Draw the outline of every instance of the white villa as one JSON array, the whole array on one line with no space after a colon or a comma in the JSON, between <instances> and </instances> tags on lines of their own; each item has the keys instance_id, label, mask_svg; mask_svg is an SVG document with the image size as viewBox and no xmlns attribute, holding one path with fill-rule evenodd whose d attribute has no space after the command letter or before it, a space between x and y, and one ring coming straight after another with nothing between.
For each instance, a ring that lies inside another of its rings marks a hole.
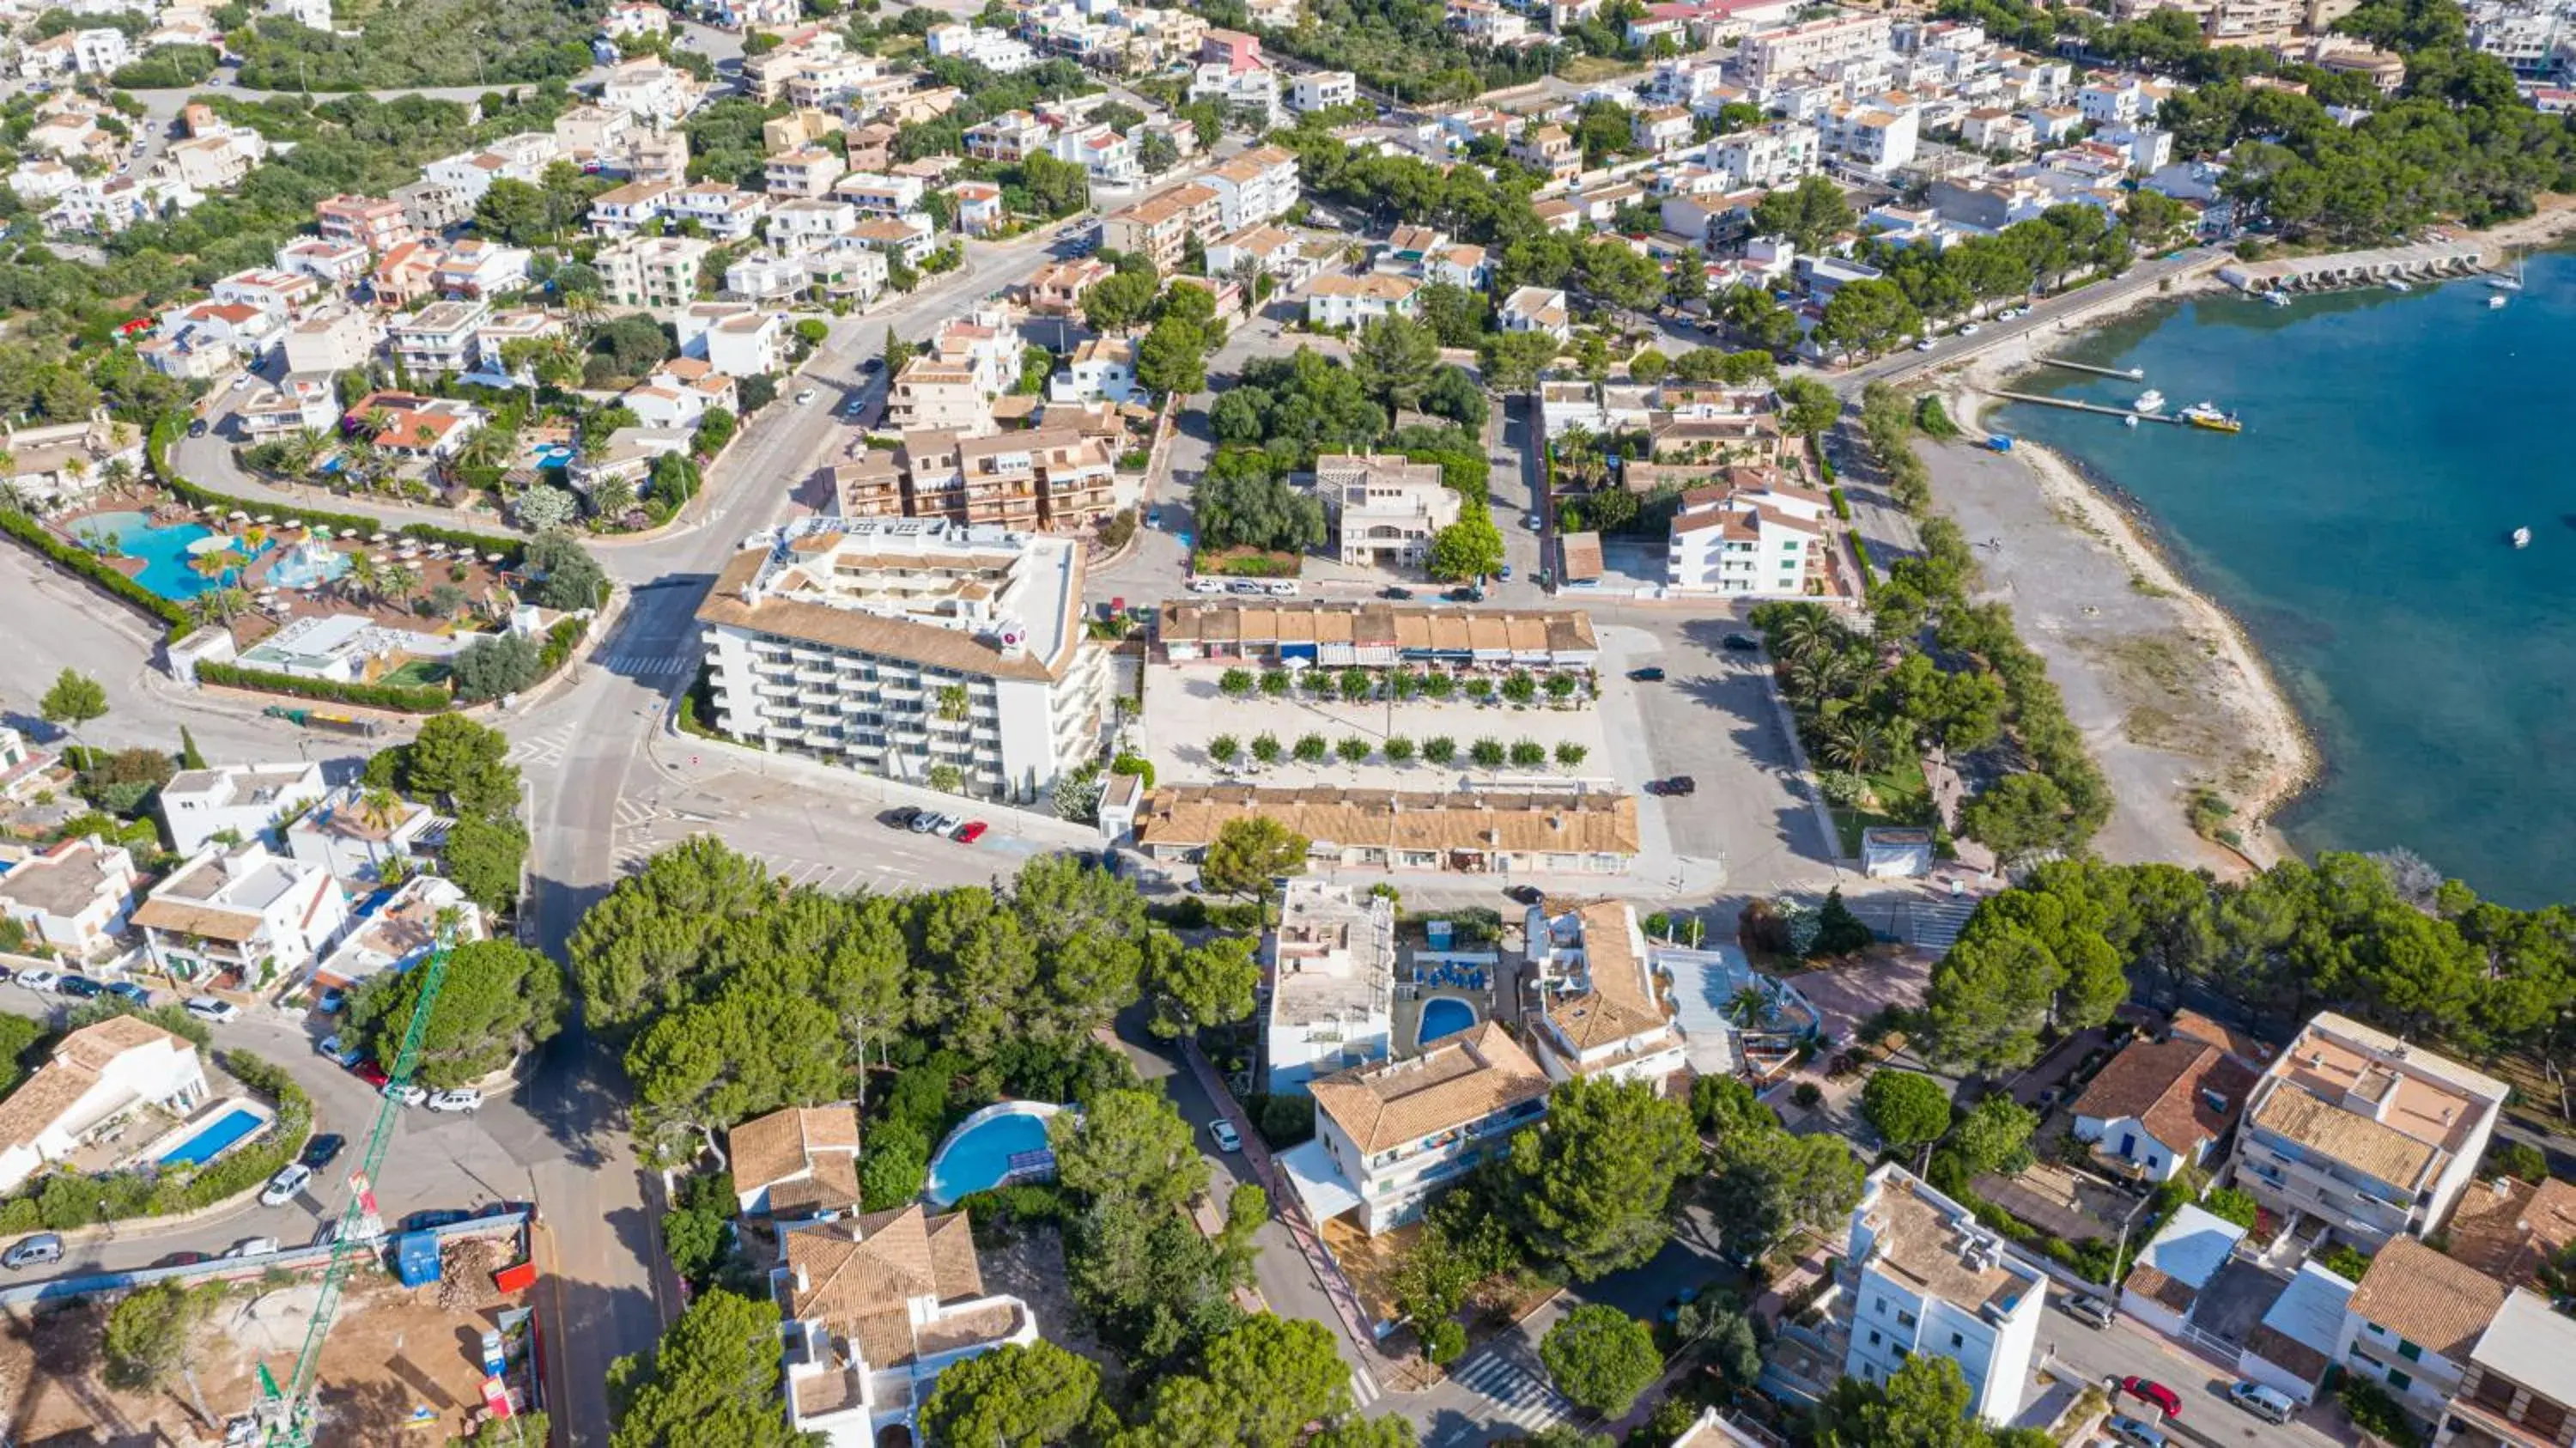
<instances>
[{"instance_id":1,"label":"white villa","mask_svg":"<svg viewBox=\"0 0 2576 1448\"><path fill-rule=\"evenodd\" d=\"M180 771L162 789L157 798L174 853L194 854L222 834L241 842L261 839L297 810L321 800L328 790L319 763L304 762L220 767Z\"/></svg>"},{"instance_id":2,"label":"white villa","mask_svg":"<svg viewBox=\"0 0 2576 1448\"><path fill-rule=\"evenodd\" d=\"M50 1059L0 1102L0 1191L16 1190L49 1163L66 1159L79 1149L86 1134L129 1111L148 1105L184 1113L207 1095L207 1082L193 1047L186 1041L137 1017L110 1018L73 1032L57 1043Z\"/></svg>"},{"instance_id":3,"label":"white villa","mask_svg":"<svg viewBox=\"0 0 2576 1448\"><path fill-rule=\"evenodd\" d=\"M1621 901L1601 900L1550 916L1548 903L1531 907L1525 934L1529 962L1536 972L1542 1002L1533 1036L1541 1063L1554 1081L1596 1075L1658 1084L1685 1065L1684 1039L1650 972L1649 950L1632 907Z\"/></svg>"},{"instance_id":4,"label":"white villa","mask_svg":"<svg viewBox=\"0 0 2576 1448\"><path fill-rule=\"evenodd\" d=\"M275 854L266 845L255 841L230 847L207 845L160 882L133 914L133 924L142 930L146 950L156 970L187 980L236 971L246 985L257 987L273 976L301 974L336 939L348 917L348 899L339 881L323 868Z\"/></svg>"}]
</instances>

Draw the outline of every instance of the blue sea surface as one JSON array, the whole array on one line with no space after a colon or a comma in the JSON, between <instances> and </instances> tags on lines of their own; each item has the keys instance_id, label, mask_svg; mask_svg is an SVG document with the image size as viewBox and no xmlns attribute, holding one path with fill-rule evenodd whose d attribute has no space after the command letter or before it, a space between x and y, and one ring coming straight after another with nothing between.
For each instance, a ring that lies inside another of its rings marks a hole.
<instances>
[{"instance_id":1,"label":"blue sea surface","mask_svg":"<svg viewBox=\"0 0 2576 1448\"><path fill-rule=\"evenodd\" d=\"M2245 430L2232 436L2019 404L1996 413L1994 425L2055 447L2141 503L2191 579L2242 621L2314 732L2327 773L2277 821L2300 850L2409 848L2487 897L2524 908L2576 899L2576 470L2568 462L2576 414L2576 257L2538 256L2501 310L2482 281L2322 296L2281 308L2225 297L2153 309L2063 349L2073 359L2141 369L2174 411L2206 399L2242 416ZM2017 388L2126 406L2141 386L2048 370ZM2516 527L2532 530L2528 548L2510 546Z\"/></svg>"}]
</instances>

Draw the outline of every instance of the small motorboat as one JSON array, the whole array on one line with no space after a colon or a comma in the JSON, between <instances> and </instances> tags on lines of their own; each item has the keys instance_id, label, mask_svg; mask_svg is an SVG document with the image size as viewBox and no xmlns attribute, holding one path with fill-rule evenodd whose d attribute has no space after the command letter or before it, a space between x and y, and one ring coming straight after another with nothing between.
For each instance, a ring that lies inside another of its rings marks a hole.
<instances>
[{"instance_id":1,"label":"small motorboat","mask_svg":"<svg viewBox=\"0 0 2576 1448\"><path fill-rule=\"evenodd\" d=\"M2134 411L2139 414L2152 415L2158 412L2165 406L2167 399L2159 390L2150 388L2138 396L2133 404Z\"/></svg>"},{"instance_id":2,"label":"small motorboat","mask_svg":"<svg viewBox=\"0 0 2576 1448\"><path fill-rule=\"evenodd\" d=\"M2507 304L2507 296L2499 291L2490 293L2485 301L2489 310L2496 310L2504 308Z\"/></svg>"},{"instance_id":3,"label":"small motorboat","mask_svg":"<svg viewBox=\"0 0 2576 1448\"><path fill-rule=\"evenodd\" d=\"M2391 277L2386 280L2385 285L2388 290L2402 293L2411 292L2412 288L2410 284L2399 278Z\"/></svg>"},{"instance_id":4,"label":"small motorboat","mask_svg":"<svg viewBox=\"0 0 2576 1448\"><path fill-rule=\"evenodd\" d=\"M2527 548L2532 540L2532 531L2527 527L2516 527L2510 535L2511 545L2517 549Z\"/></svg>"},{"instance_id":5,"label":"small motorboat","mask_svg":"<svg viewBox=\"0 0 2576 1448\"><path fill-rule=\"evenodd\" d=\"M2139 424L2140 420L2138 415L2133 413L2124 419L2124 426L2135 429Z\"/></svg>"},{"instance_id":6,"label":"small motorboat","mask_svg":"<svg viewBox=\"0 0 2576 1448\"><path fill-rule=\"evenodd\" d=\"M2279 308L2285 308L2292 305L2292 299L2287 292L2275 289L2266 291L2264 296L2269 305Z\"/></svg>"}]
</instances>

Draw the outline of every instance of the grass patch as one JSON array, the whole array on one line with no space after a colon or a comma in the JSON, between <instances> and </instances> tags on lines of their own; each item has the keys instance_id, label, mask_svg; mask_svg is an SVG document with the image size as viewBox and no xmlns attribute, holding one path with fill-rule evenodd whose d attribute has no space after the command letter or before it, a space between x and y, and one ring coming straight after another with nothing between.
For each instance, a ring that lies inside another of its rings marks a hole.
<instances>
[{"instance_id":1,"label":"grass patch","mask_svg":"<svg viewBox=\"0 0 2576 1448\"><path fill-rule=\"evenodd\" d=\"M407 686L434 687L446 683L450 673L449 665L431 660L414 659L383 677L379 683Z\"/></svg>"},{"instance_id":2,"label":"grass patch","mask_svg":"<svg viewBox=\"0 0 2576 1448\"><path fill-rule=\"evenodd\" d=\"M1577 84L1591 84L1639 71L1643 67L1616 58L1585 55L1561 59L1556 68L1556 74L1560 79Z\"/></svg>"},{"instance_id":3,"label":"grass patch","mask_svg":"<svg viewBox=\"0 0 2576 1448\"><path fill-rule=\"evenodd\" d=\"M1908 753L1880 772L1864 776L1873 802L1870 807L1838 806L1830 807L1843 857L1850 858L1860 855L1862 831L1872 827L1902 825L1927 819L1931 815L1928 788L1919 758Z\"/></svg>"}]
</instances>

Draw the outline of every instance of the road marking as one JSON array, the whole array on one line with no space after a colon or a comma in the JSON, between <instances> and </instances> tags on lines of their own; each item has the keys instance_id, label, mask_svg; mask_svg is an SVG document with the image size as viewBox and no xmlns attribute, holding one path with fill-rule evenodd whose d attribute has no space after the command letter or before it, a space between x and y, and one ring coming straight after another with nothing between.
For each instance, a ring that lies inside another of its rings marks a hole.
<instances>
[{"instance_id":1,"label":"road marking","mask_svg":"<svg viewBox=\"0 0 2576 1448\"><path fill-rule=\"evenodd\" d=\"M556 729L515 742L505 755L505 762L513 764L556 764L561 760L579 726L567 724Z\"/></svg>"},{"instance_id":2,"label":"road marking","mask_svg":"<svg viewBox=\"0 0 2576 1448\"><path fill-rule=\"evenodd\" d=\"M621 797L617 802L615 810L615 825L622 829L644 829L649 827L665 812L658 806L629 798Z\"/></svg>"},{"instance_id":3,"label":"road marking","mask_svg":"<svg viewBox=\"0 0 2576 1448\"><path fill-rule=\"evenodd\" d=\"M666 677L693 670L699 660L690 656L659 656L632 654L618 654L599 661L600 667L614 674L647 677Z\"/></svg>"},{"instance_id":4,"label":"road marking","mask_svg":"<svg viewBox=\"0 0 2576 1448\"><path fill-rule=\"evenodd\" d=\"M1489 1350L1452 1373L1452 1381L1496 1406L1492 1416L1532 1432L1572 1416L1572 1405L1530 1371Z\"/></svg>"},{"instance_id":5,"label":"road marking","mask_svg":"<svg viewBox=\"0 0 2576 1448\"><path fill-rule=\"evenodd\" d=\"M1350 1384L1354 1405L1363 1409L1383 1396L1383 1391L1364 1369L1354 1368L1351 1373Z\"/></svg>"}]
</instances>

